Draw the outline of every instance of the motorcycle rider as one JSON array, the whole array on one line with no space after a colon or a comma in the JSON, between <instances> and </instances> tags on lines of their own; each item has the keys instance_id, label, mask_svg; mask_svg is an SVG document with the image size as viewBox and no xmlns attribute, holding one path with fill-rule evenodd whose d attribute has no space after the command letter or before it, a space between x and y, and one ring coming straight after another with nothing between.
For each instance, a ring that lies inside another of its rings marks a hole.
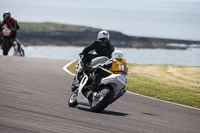
<instances>
[{"instance_id":1,"label":"motorcycle rider","mask_svg":"<svg viewBox=\"0 0 200 133\"><path fill-rule=\"evenodd\" d=\"M17 43L16 43L18 47L18 51L19 50L21 49L23 53L23 57L24 55L24 50L22 49L20 44L17 38L16 39L17 31L18 29L19 31L20 27L17 21L17 20L12 17L11 18L11 13L9 11L5 11L3 14L3 19L4 19L2 23L1 24L2 28L5 24L7 27L7 28L11 30L12 34L12 36L11 36L13 40L13 44L15 40Z\"/></svg>"},{"instance_id":2,"label":"motorcycle rider","mask_svg":"<svg viewBox=\"0 0 200 133\"><path fill-rule=\"evenodd\" d=\"M106 77L114 73L115 74L123 74L127 75L128 68L126 66L126 61L123 57L123 52L119 51L114 51L112 54L112 58L99 66L96 66L96 68L93 68L94 74L95 75L93 81L91 85L87 86L87 88L90 88L92 90L98 89L100 81L101 81L102 77Z\"/></svg>"},{"instance_id":3,"label":"motorcycle rider","mask_svg":"<svg viewBox=\"0 0 200 133\"><path fill-rule=\"evenodd\" d=\"M83 64L83 69L85 69L85 67L89 64L91 60L97 57L101 56L105 56L109 58L111 58L111 55L114 50L114 46L110 43L109 37L109 33L107 31L103 30L99 32L97 36L97 40L92 43L91 45L84 48L81 54L83 55L83 60L82 58ZM91 50L92 52L94 49L96 53L94 56L94 54L90 54Z\"/></svg>"},{"instance_id":4,"label":"motorcycle rider","mask_svg":"<svg viewBox=\"0 0 200 133\"><path fill-rule=\"evenodd\" d=\"M90 46L85 47L80 55L83 55L82 60L82 69L79 73L79 76L80 78L82 74L83 76L83 70L84 72L89 64L90 64L91 60L97 57L101 56L105 56L109 58L111 58L111 55L114 50L114 45L110 43L109 37L109 33L107 31L103 30L99 32L97 36L97 40L93 42ZM72 85L73 90L79 86L79 80L78 82L77 80L73 82ZM91 52L92 52L94 51L97 53L95 54L91 54Z\"/></svg>"}]
</instances>

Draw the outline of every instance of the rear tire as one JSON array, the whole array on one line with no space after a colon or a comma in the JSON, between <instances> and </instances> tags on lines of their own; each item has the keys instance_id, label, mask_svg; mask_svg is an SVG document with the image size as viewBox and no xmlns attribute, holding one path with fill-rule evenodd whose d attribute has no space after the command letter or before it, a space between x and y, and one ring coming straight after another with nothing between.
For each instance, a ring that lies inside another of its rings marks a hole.
<instances>
[{"instance_id":1,"label":"rear tire","mask_svg":"<svg viewBox=\"0 0 200 133\"><path fill-rule=\"evenodd\" d=\"M8 54L10 44L10 40L7 38L5 38L2 45L3 53L4 56L7 56Z\"/></svg>"},{"instance_id":2,"label":"rear tire","mask_svg":"<svg viewBox=\"0 0 200 133\"><path fill-rule=\"evenodd\" d=\"M114 96L114 92L113 88L109 87L110 88L106 87L104 88L100 91L99 91L100 93L103 92L102 96L100 96L97 100L93 100L91 105L90 107L93 112L100 112L104 110L109 104L111 100L112 100Z\"/></svg>"}]
</instances>

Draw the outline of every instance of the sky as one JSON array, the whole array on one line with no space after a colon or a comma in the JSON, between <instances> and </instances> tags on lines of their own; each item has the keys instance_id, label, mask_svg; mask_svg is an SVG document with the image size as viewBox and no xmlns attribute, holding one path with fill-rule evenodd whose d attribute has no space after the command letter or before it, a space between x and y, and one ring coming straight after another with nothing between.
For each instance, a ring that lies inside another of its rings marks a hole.
<instances>
[{"instance_id":1,"label":"sky","mask_svg":"<svg viewBox=\"0 0 200 133\"><path fill-rule=\"evenodd\" d=\"M150 37L168 38L190 40L200 40L200 0L100 0L102 1L96 0L37 0L33 1L23 0L12 0L6 1L0 0L0 14L3 14L4 11L9 10L14 18L15 18L20 22L52 22L68 24L80 25L109 30L113 30L121 32L128 35Z\"/></svg>"}]
</instances>

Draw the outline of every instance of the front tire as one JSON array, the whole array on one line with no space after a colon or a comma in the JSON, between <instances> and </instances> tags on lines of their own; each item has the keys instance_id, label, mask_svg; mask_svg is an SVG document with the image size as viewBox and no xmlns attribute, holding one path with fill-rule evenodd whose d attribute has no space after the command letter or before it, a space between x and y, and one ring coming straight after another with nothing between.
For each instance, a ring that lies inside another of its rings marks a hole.
<instances>
[{"instance_id":1,"label":"front tire","mask_svg":"<svg viewBox=\"0 0 200 133\"><path fill-rule=\"evenodd\" d=\"M68 105L71 107L74 107L78 105L77 101L78 93L78 89L76 89L71 95L68 101Z\"/></svg>"},{"instance_id":2,"label":"front tire","mask_svg":"<svg viewBox=\"0 0 200 133\"><path fill-rule=\"evenodd\" d=\"M93 100L90 107L93 112L100 112L104 110L109 104L111 100L112 100L114 96L114 92L113 88L110 88L107 87L103 88L100 92L99 90L100 97L93 99Z\"/></svg>"}]
</instances>

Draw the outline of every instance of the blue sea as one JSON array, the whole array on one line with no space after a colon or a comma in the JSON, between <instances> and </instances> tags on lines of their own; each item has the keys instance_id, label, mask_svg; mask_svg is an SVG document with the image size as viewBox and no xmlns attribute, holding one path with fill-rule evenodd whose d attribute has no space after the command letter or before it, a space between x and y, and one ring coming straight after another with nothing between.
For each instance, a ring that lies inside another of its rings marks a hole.
<instances>
[{"instance_id":1,"label":"blue sea","mask_svg":"<svg viewBox=\"0 0 200 133\"><path fill-rule=\"evenodd\" d=\"M0 0L0 14L3 14L4 10L9 10L14 18L15 18L20 22L52 22L68 24L88 26L91 27L117 31L121 32L128 35L149 37L168 38L176 39L193 40L200 40L200 0L38 0L33 1L25 0Z\"/></svg>"},{"instance_id":2,"label":"blue sea","mask_svg":"<svg viewBox=\"0 0 200 133\"><path fill-rule=\"evenodd\" d=\"M196 66L200 66L200 48L189 48L185 50L177 50L157 49L145 49L125 48L115 48L115 50L119 50L123 52L124 53L124 57L128 63L145 64L173 64L177 65ZM26 47L23 47L25 51L26 57L43 58L55 59L74 60L78 60L79 58L79 53L81 53L84 48L84 47L63 46L30 46ZM12 48L9 53L9 57L13 55L13 48ZM2 55L2 51L0 51L0 55Z\"/></svg>"},{"instance_id":3,"label":"blue sea","mask_svg":"<svg viewBox=\"0 0 200 133\"><path fill-rule=\"evenodd\" d=\"M66 24L79 25L109 30L118 31L128 35L147 37L167 38L189 40L196 40L200 41L200 0L100 0L42 0L38 1L20 0L5 0L7 1L0 0L0 14L3 14L4 11L9 10L14 18L15 18L20 22L53 22ZM195 66L200 66L200 48L189 48L185 50L176 50L154 49L115 48L122 51L123 51L127 62L141 64L171 64ZM79 59L78 54L82 51L83 47L74 47L42 46L29 46L24 48L26 53L26 57L32 57L45 58L60 59L75 60ZM12 55L12 49L9 54ZM59 53L55 52L59 50Z\"/></svg>"}]
</instances>

